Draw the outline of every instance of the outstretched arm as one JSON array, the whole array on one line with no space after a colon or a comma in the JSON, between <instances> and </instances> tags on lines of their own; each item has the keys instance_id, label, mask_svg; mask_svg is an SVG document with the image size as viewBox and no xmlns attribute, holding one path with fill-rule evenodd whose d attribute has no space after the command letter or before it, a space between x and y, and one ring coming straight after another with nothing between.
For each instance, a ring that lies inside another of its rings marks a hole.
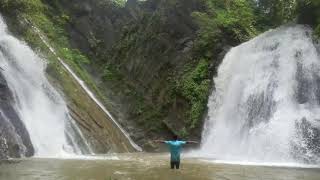
<instances>
[{"instance_id":1,"label":"outstretched arm","mask_svg":"<svg viewBox=\"0 0 320 180\"><path fill-rule=\"evenodd\" d=\"M165 143L165 141L161 140L153 140L153 142L158 143Z\"/></svg>"},{"instance_id":2,"label":"outstretched arm","mask_svg":"<svg viewBox=\"0 0 320 180\"><path fill-rule=\"evenodd\" d=\"M187 144L198 144L200 142L194 141L186 141Z\"/></svg>"}]
</instances>

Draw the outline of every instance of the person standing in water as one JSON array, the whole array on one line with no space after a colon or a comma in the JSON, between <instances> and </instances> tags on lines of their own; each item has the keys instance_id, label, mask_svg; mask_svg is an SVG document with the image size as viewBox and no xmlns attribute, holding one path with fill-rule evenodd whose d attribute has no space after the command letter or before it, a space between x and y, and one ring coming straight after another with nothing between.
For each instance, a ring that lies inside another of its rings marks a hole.
<instances>
[{"instance_id":1,"label":"person standing in water","mask_svg":"<svg viewBox=\"0 0 320 180\"><path fill-rule=\"evenodd\" d=\"M199 142L193 141L182 141L178 140L178 136L176 135L174 135L173 138L173 140L169 141L155 140L155 142L162 143L164 143L168 145L170 150L171 158L170 163L171 169L175 169L173 168L179 169L180 165L180 154L182 147L182 145L189 144L196 144Z\"/></svg>"}]
</instances>

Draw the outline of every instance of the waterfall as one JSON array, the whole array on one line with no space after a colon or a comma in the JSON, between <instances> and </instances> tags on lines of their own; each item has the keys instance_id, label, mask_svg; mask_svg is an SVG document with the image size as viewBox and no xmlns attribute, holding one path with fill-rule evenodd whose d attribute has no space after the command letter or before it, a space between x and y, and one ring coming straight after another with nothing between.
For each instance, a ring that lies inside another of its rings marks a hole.
<instances>
[{"instance_id":1,"label":"waterfall","mask_svg":"<svg viewBox=\"0 0 320 180\"><path fill-rule=\"evenodd\" d=\"M45 74L46 62L34 53L25 43L20 41L8 33L6 25L1 16L0 18L0 66L3 70L1 72L6 80L15 100L15 108L20 118L26 126L35 151L35 156L46 157L57 157L71 153L90 153L90 148L86 143L82 136L81 132L69 115L66 104L61 96L50 84L47 79Z\"/></svg>"},{"instance_id":2,"label":"waterfall","mask_svg":"<svg viewBox=\"0 0 320 180\"><path fill-rule=\"evenodd\" d=\"M220 160L230 161L284 163L307 163L320 164L320 158L320 54L317 43L312 40L312 29L301 25L293 25L271 30L237 47L231 49L225 57L218 70L218 74L214 81L215 87L209 99L208 106L208 116L204 126L203 141L200 151L205 156Z\"/></svg>"}]
</instances>

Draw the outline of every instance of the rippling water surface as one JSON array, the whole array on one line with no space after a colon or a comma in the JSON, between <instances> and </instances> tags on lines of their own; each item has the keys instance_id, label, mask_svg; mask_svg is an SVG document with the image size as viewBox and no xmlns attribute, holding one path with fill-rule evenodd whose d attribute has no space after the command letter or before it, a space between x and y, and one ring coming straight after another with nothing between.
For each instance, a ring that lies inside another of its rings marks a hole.
<instances>
[{"instance_id":1,"label":"rippling water surface","mask_svg":"<svg viewBox=\"0 0 320 180\"><path fill-rule=\"evenodd\" d=\"M276 180L280 179L287 180L320 180L320 168L311 166L299 167L268 166L250 165L228 164L211 160L183 157L182 166L180 170L173 170L169 169L168 160L169 156L165 154L153 154L139 153L137 154L129 154L102 156L93 156L73 157L66 159L28 159L7 161L0 164L0 180L27 180L32 179L51 180L55 179L70 180L221 180Z\"/></svg>"}]
</instances>

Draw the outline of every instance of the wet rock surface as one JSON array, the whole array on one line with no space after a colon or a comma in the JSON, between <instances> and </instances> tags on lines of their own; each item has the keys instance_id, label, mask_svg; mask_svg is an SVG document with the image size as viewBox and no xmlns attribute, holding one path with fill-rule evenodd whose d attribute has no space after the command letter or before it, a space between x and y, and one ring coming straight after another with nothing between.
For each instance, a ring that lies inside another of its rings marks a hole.
<instances>
[{"instance_id":1,"label":"wet rock surface","mask_svg":"<svg viewBox=\"0 0 320 180\"><path fill-rule=\"evenodd\" d=\"M4 77L0 71L0 159L15 158L26 156L28 157L34 155L34 149L31 142L29 135L25 126L19 117L14 107L14 100L9 88Z\"/></svg>"},{"instance_id":2,"label":"wet rock surface","mask_svg":"<svg viewBox=\"0 0 320 180\"><path fill-rule=\"evenodd\" d=\"M186 65L194 62L191 57L193 44L197 34L198 26L191 16L192 11L199 11L203 8L197 0L185 1L153 0L144 2L133 0L127 1L124 7L116 7L110 3L97 0L86 0L82 1L76 0L58 0L59 4L63 4L63 8L70 17L70 21L65 28L70 36L70 42L72 46L80 50L89 56L92 62L87 68L108 100L105 104L107 108L127 131L134 140L142 146L148 146L144 149L154 149L148 145L147 137L152 139L160 137L169 138L174 134L178 134L186 126L187 113L190 108L189 102L183 97L170 98L170 93L174 87L172 79L180 77ZM102 77L106 62L110 65L110 69L117 69L115 73L122 77L119 81L107 80ZM189 135L194 139L200 139L201 125L197 129ZM125 51L123 46L129 46ZM133 43L130 39L135 39Z\"/></svg>"}]
</instances>

